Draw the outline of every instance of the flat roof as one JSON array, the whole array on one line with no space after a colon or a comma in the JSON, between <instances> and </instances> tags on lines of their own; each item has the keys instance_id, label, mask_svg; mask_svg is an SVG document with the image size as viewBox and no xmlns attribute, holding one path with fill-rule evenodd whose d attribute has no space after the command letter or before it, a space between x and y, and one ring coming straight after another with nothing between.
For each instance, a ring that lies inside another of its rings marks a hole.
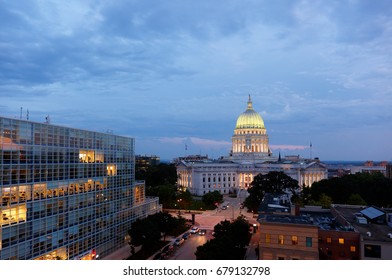
<instances>
[{"instance_id":1,"label":"flat roof","mask_svg":"<svg viewBox=\"0 0 392 280\"><path fill-rule=\"evenodd\" d=\"M388 224L383 224L369 223L365 224L357 222L357 217L363 209L369 208L365 206L347 205L335 205L331 206L336 210L339 215L340 215L349 223L360 233L363 240L376 241L392 242L392 238L389 238L388 234L392 232L392 227L388 226ZM368 231L371 235L369 237Z\"/></svg>"},{"instance_id":2,"label":"flat roof","mask_svg":"<svg viewBox=\"0 0 392 280\"><path fill-rule=\"evenodd\" d=\"M260 214L257 221L261 222L264 221L272 223L282 223L296 225L294 224L301 225L306 225L317 226L319 229L324 230L347 231L353 231L353 229L342 226L334 217L331 212L324 211L316 212L313 210L309 211L301 210L298 216L291 215L273 214Z\"/></svg>"}]
</instances>

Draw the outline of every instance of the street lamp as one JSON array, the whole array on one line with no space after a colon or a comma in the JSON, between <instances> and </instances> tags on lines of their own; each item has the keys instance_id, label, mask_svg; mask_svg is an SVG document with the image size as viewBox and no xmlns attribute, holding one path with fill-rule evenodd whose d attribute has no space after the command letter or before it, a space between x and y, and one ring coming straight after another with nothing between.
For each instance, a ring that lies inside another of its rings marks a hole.
<instances>
[{"instance_id":1,"label":"street lamp","mask_svg":"<svg viewBox=\"0 0 392 280\"><path fill-rule=\"evenodd\" d=\"M178 199L177 202L178 202L179 210L179 217L181 214L181 203L182 199Z\"/></svg>"}]
</instances>

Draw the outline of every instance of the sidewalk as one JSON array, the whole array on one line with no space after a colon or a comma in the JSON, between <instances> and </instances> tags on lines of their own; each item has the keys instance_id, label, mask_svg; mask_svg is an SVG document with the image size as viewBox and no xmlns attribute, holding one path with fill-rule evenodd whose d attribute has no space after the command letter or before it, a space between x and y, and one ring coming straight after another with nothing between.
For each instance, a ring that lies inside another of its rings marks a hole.
<instances>
[{"instance_id":1,"label":"sidewalk","mask_svg":"<svg viewBox=\"0 0 392 280\"><path fill-rule=\"evenodd\" d=\"M256 254L256 248L258 248L260 237L260 233L258 229L255 234L254 232L251 237L251 239L244 258L246 260L258 260L258 256Z\"/></svg>"},{"instance_id":2,"label":"sidewalk","mask_svg":"<svg viewBox=\"0 0 392 280\"><path fill-rule=\"evenodd\" d=\"M101 259L104 260L124 260L131 256L130 247L129 245L124 245L122 248L118 249L112 253ZM135 252L137 252L140 250L141 246L137 247L135 247Z\"/></svg>"}]
</instances>

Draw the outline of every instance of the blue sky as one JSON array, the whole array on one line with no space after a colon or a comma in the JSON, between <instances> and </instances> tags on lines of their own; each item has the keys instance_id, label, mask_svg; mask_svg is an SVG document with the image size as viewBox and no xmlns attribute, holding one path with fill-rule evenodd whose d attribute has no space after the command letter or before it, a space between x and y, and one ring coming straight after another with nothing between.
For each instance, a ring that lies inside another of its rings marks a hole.
<instances>
[{"instance_id":1,"label":"blue sky","mask_svg":"<svg viewBox=\"0 0 392 280\"><path fill-rule=\"evenodd\" d=\"M6 1L0 0L0 115L19 118L21 106L24 119L28 109L30 120L44 122L46 115L50 115L51 123L97 131L111 130L116 134L135 137L137 154L156 154L164 160L187 154L207 154L213 157L229 154L231 138L237 117L246 109L247 97L251 94L255 110L263 116L273 154L310 156L309 145L312 141L313 155L323 160L392 160L392 1L243 1L98 1Z\"/></svg>"}]
</instances>

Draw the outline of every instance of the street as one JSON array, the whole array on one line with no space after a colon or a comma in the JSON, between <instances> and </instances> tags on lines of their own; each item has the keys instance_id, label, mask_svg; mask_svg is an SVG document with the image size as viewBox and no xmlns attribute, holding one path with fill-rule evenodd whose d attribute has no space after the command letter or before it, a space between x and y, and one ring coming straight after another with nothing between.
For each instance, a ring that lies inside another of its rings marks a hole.
<instances>
[{"instance_id":1,"label":"street","mask_svg":"<svg viewBox=\"0 0 392 280\"><path fill-rule=\"evenodd\" d=\"M224 205L228 206L226 210L217 209L204 211L203 214L199 214L195 216L195 222L197 226L201 229L206 229L208 233L204 236L200 236L199 234L192 234L182 245L177 248L174 253L170 256L169 260L195 260L196 258L195 254L197 247L202 245L208 241L209 239L213 238L212 233L215 225L222 221L227 220L233 220L242 215L246 217L250 224L257 224L256 219L257 218L253 218L253 214L246 211L246 209L241 209L240 206L241 202L243 202L244 198L236 197L238 198L233 198L227 196L224 197L224 201L220 206ZM250 247L254 249L257 244L253 237ZM181 215L187 219L191 219L191 215L186 213Z\"/></svg>"}]
</instances>

